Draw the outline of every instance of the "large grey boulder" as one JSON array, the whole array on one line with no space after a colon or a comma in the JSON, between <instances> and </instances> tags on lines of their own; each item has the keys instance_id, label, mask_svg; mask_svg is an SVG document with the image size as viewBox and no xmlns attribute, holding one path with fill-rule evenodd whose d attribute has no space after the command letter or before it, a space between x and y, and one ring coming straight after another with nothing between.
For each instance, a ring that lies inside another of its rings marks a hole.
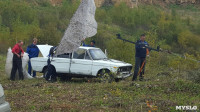
<instances>
[{"instance_id":1,"label":"large grey boulder","mask_svg":"<svg viewBox=\"0 0 200 112\"><path fill-rule=\"evenodd\" d=\"M67 53L70 53L78 49L78 48L81 44L81 41L86 38L94 36L97 32L97 23L95 19L95 15L96 7L94 1L95 0L82 0L80 5L76 12L73 16L68 27L65 32L63 37L56 51L56 55Z\"/></svg>"}]
</instances>

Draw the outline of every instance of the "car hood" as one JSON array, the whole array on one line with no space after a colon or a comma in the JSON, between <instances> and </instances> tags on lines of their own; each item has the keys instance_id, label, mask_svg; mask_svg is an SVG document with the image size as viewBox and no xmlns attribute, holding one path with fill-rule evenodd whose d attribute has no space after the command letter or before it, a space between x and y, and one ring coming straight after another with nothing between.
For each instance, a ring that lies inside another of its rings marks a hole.
<instances>
[{"instance_id":1,"label":"car hood","mask_svg":"<svg viewBox=\"0 0 200 112\"><path fill-rule=\"evenodd\" d=\"M54 46L48 45L37 45L37 47L38 47L40 51L43 56L44 57L48 57L50 49L52 49L50 48Z\"/></svg>"},{"instance_id":2,"label":"car hood","mask_svg":"<svg viewBox=\"0 0 200 112\"><path fill-rule=\"evenodd\" d=\"M108 65L106 66L110 65L108 66L114 66L118 67L123 66L133 66L130 64L122 61L111 59L106 59L104 60L95 60L95 61L104 65Z\"/></svg>"},{"instance_id":3,"label":"car hood","mask_svg":"<svg viewBox=\"0 0 200 112\"><path fill-rule=\"evenodd\" d=\"M4 93L3 88L0 83L0 97L4 96Z\"/></svg>"}]
</instances>

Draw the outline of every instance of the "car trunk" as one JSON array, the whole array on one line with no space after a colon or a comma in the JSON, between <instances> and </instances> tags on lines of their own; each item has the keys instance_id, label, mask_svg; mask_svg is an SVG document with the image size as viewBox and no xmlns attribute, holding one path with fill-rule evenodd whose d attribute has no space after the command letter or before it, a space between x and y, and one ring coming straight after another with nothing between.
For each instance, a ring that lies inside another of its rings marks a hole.
<instances>
[{"instance_id":1,"label":"car trunk","mask_svg":"<svg viewBox=\"0 0 200 112\"><path fill-rule=\"evenodd\" d=\"M52 49L50 48L54 46L48 45L37 45L38 49L39 47L40 53L41 53L43 57L48 57L50 49Z\"/></svg>"}]
</instances>

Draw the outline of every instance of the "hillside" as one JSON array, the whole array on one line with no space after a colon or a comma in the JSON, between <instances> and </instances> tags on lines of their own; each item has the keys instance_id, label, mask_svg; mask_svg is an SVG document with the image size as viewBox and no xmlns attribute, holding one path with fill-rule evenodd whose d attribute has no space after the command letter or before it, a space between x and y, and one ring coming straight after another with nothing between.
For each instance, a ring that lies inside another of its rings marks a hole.
<instances>
[{"instance_id":1,"label":"hillside","mask_svg":"<svg viewBox=\"0 0 200 112\"><path fill-rule=\"evenodd\" d=\"M188 5L195 4L198 6L200 5L200 1L198 0L94 0L96 4L97 7L105 6L114 5L118 5L122 2L125 2L127 5L128 6L132 8L135 7L139 6L137 5L146 4L155 5L166 6L170 4L184 5ZM50 1L53 5L57 5L62 3L63 0L50 0ZM77 0L72 0L75 1Z\"/></svg>"},{"instance_id":2,"label":"hillside","mask_svg":"<svg viewBox=\"0 0 200 112\"><path fill-rule=\"evenodd\" d=\"M37 78L21 81L9 81L5 74L4 67L3 65L0 65L0 82L4 89L6 99L10 104L13 112L53 112L51 111L60 112L78 112L82 111L86 112L108 112L120 112L124 111L133 112L145 112L149 111L156 112L177 112L176 106L197 106L199 112L200 100L200 84L199 86L200 77L192 77L200 74L200 72L190 72L189 76L186 74L182 75L183 71L179 73L178 71L167 68L158 67L156 68L150 66L151 59L148 59L148 63L145 76L145 81L136 81L133 85L131 81L131 77L128 78L119 82L105 83L99 83L99 79L96 78L90 79L85 78L83 79L74 78L70 81L58 81L54 83L49 83L45 80L41 78ZM5 56L0 55L0 63L5 63ZM37 73L38 76L42 74ZM187 79L192 78L189 80Z\"/></svg>"},{"instance_id":3,"label":"hillside","mask_svg":"<svg viewBox=\"0 0 200 112\"><path fill-rule=\"evenodd\" d=\"M139 5L146 4L155 5L166 6L170 4L175 4L180 5L187 4L187 5L191 4L195 4L199 5L199 1L197 0L97 0L95 1L98 7L102 6L103 5L112 5L110 4L115 5L122 3L120 2L124 2L128 5L126 6L132 7L130 8L137 7Z\"/></svg>"},{"instance_id":4,"label":"hillside","mask_svg":"<svg viewBox=\"0 0 200 112\"><path fill-rule=\"evenodd\" d=\"M56 46L60 41L68 25L71 18L79 5L79 2L72 0L23 0L19 1L13 0L0 0L0 79L0 83L4 86L6 99L11 105L13 111L30 112L34 111L38 112L67 111L89 111L93 112L112 111L117 111L121 112L125 111L138 112L154 111L163 112L176 112L176 106L198 106L198 112L200 105L200 62L200 18L199 1L181 0L182 5L176 5L180 3L173 0L152 0L152 2L148 0L138 0L138 7L130 8L132 3L134 5L137 0L127 1L129 7L124 3L117 3L121 0L109 0L105 1L97 0L99 7L97 8L95 17L98 23L98 33L93 37L84 41L88 44L92 40L96 40L96 46L100 48L104 51L106 48L109 58L120 60L130 63L135 66L135 45L124 42L116 39L116 34L120 33L123 38L133 41L138 40L140 35L146 33L146 40L154 49L159 45L165 51L170 51L169 53L163 52L157 52L151 51L146 64L145 80L132 83L131 77L119 82L107 83L99 83L99 78L91 79L79 79L75 78L70 81L60 81L53 83L47 83L44 79L40 78L30 80L10 82L5 74L4 67L6 59L6 54L8 47L12 47L19 40L23 40L24 44L23 49L26 50L27 46L31 43L33 38L39 38L38 44L48 44ZM42 74L38 73L39 77Z\"/></svg>"}]
</instances>

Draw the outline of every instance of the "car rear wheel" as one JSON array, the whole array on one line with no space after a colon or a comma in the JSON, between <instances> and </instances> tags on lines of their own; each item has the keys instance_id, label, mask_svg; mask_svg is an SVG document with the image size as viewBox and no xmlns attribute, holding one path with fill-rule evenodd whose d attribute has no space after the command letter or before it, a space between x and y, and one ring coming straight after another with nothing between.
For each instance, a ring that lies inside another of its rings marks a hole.
<instances>
[{"instance_id":1,"label":"car rear wheel","mask_svg":"<svg viewBox=\"0 0 200 112\"><path fill-rule=\"evenodd\" d=\"M53 65L49 66L52 67L50 69L48 68L45 69L43 73L43 76L47 81L52 82L56 82L57 80L57 75L55 71L55 67Z\"/></svg>"},{"instance_id":2,"label":"car rear wheel","mask_svg":"<svg viewBox=\"0 0 200 112\"><path fill-rule=\"evenodd\" d=\"M46 77L48 73L48 69L46 68L43 73L43 78L47 78Z\"/></svg>"}]
</instances>

